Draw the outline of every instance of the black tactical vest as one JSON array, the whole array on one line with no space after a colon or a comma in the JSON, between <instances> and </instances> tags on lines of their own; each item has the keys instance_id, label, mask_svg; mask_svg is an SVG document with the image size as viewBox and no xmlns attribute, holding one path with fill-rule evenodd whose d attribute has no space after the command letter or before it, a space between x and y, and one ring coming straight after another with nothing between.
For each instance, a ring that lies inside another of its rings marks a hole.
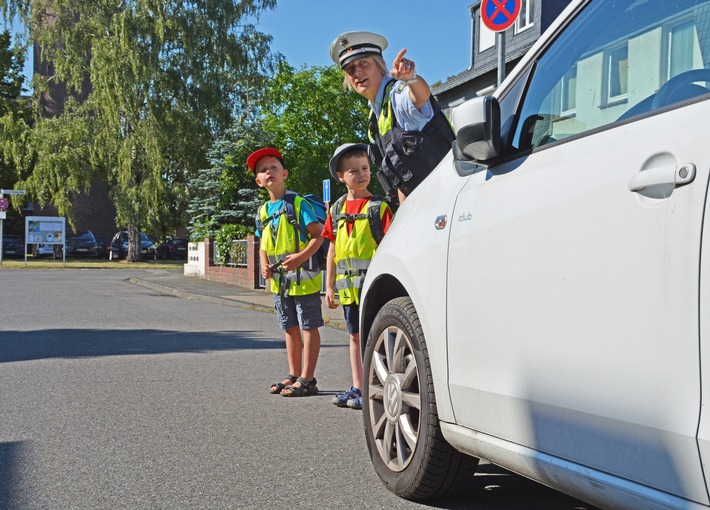
<instances>
[{"instance_id":1,"label":"black tactical vest","mask_svg":"<svg viewBox=\"0 0 710 510\"><path fill-rule=\"evenodd\" d=\"M373 111L369 120L370 154L374 164L378 166L388 181L402 191L405 196L409 195L439 163L451 148L455 135L448 120L431 94L430 99L434 114L421 131L405 131L399 125L392 111L390 97L390 92L396 81L391 79L385 87L382 107L380 117L384 116L390 128L383 134L379 133L378 120ZM388 195L390 193L380 175L380 179Z\"/></svg>"}]
</instances>

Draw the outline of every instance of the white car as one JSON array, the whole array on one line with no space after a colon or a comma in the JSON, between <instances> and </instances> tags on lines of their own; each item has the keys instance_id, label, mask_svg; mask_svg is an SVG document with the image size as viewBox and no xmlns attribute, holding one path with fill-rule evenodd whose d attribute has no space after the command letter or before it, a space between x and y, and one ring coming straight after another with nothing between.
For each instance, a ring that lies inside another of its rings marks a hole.
<instances>
[{"instance_id":1,"label":"white car","mask_svg":"<svg viewBox=\"0 0 710 510\"><path fill-rule=\"evenodd\" d=\"M710 168L710 0L575 0L568 7L492 96L471 99L453 111L452 120L457 136L453 150L403 204L369 267L361 304L364 373L363 414L368 447L376 471L389 490L410 500L437 497L468 484L479 457L603 508L709 508L710 413L710 271L710 210L707 197Z\"/></svg>"}]
</instances>

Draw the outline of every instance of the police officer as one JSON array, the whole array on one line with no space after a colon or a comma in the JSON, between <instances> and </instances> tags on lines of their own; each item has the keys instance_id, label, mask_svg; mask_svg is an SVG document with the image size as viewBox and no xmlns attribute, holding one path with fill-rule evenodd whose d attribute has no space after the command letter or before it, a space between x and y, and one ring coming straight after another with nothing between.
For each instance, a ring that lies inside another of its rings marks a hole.
<instances>
[{"instance_id":1,"label":"police officer","mask_svg":"<svg viewBox=\"0 0 710 510\"><path fill-rule=\"evenodd\" d=\"M393 196L392 186L396 187L400 203L426 177L448 152L455 137L448 121L433 97L426 81L417 75L415 62L405 57L406 49L402 49L395 58L389 71L381 54L388 45L386 38L374 33L359 31L342 33L330 45L330 56L345 72L344 87L357 92L368 99L371 112L368 129L370 140L371 159L382 169L378 177L388 195Z\"/></svg>"}]
</instances>

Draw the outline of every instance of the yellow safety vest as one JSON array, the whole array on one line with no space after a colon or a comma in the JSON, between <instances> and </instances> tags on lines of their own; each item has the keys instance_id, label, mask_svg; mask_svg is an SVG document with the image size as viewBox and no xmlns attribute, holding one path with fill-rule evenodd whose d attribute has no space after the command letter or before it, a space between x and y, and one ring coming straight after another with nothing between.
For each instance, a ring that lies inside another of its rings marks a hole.
<instances>
[{"instance_id":1,"label":"yellow safety vest","mask_svg":"<svg viewBox=\"0 0 710 510\"><path fill-rule=\"evenodd\" d=\"M354 220L352 231L348 235L347 220L345 215L346 203L343 201L337 226L337 232L335 244L335 255L334 260L336 268L335 288L338 292L340 303L344 305L359 304L359 294L362 287L367 269L376 250L377 244L372 234L369 221L367 217L367 212L370 201L368 200L363 206L358 216L361 216ZM381 219L387 207L386 203L382 202L380 206L380 217Z\"/></svg>"},{"instance_id":2,"label":"yellow safety vest","mask_svg":"<svg viewBox=\"0 0 710 510\"><path fill-rule=\"evenodd\" d=\"M307 261L295 271L278 270L272 274L270 287L271 293L293 296L308 295L321 292L322 286L322 274L320 269L309 270ZM261 248L267 253L269 264L272 265L283 259L288 255L296 252L296 232L294 226L288 223L285 212L279 217L278 225L275 232L272 227L273 221L268 222L262 231L260 240ZM300 219L300 209L303 198L297 195L294 201L295 216ZM260 209L259 213L262 223L268 218L266 202ZM308 244L299 240L301 250ZM300 274L297 279L297 270Z\"/></svg>"}]
</instances>

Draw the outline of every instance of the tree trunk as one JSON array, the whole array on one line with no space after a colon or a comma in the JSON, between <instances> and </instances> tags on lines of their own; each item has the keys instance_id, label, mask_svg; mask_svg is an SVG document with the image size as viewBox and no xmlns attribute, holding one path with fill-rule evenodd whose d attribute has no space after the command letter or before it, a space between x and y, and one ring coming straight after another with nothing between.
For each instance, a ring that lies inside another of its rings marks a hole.
<instances>
[{"instance_id":1,"label":"tree trunk","mask_svg":"<svg viewBox=\"0 0 710 510\"><path fill-rule=\"evenodd\" d=\"M128 230L129 234L128 239L128 253L126 259L129 262L138 262L142 260L141 247L141 242L140 230L135 226L129 226Z\"/></svg>"}]
</instances>

